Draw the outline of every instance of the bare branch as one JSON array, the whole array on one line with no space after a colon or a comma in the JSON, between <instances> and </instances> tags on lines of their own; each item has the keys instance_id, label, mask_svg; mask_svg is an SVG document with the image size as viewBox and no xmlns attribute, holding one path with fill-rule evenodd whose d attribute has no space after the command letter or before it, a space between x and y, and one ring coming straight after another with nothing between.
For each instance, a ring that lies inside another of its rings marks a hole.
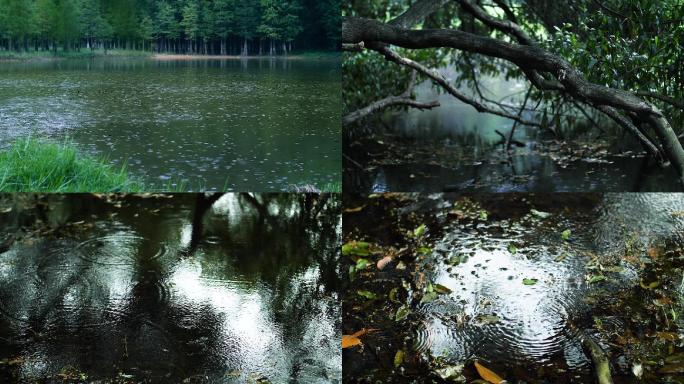
<instances>
[{"instance_id":1,"label":"bare branch","mask_svg":"<svg viewBox=\"0 0 684 384\"><path fill-rule=\"evenodd\" d=\"M663 95L652 92L643 91L638 92L634 93L639 96L653 98L661 101L671 105L677 108L684 110L684 102L681 102L673 98Z\"/></svg>"},{"instance_id":2,"label":"bare branch","mask_svg":"<svg viewBox=\"0 0 684 384\"><path fill-rule=\"evenodd\" d=\"M388 24L402 28L410 28L421 22L430 15L447 3L447 0L420 0L415 3L406 11L389 22Z\"/></svg>"},{"instance_id":3,"label":"bare branch","mask_svg":"<svg viewBox=\"0 0 684 384\"><path fill-rule=\"evenodd\" d=\"M458 0L458 1L462 8L486 25L501 31L516 38L518 42L524 45L534 45L535 43L533 39L523 31L521 27L512 21L506 20L502 20L492 17L483 9L471 1L469 0Z\"/></svg>"},{"instance_id":4,"label":"bare branch","mask_svg":"<svg viewBox=\"0 0 684 384\"><path fill-rule=\"evenodd\" d=\"M421 102L411 99L411 94L416 81L416 71L413 71L411 79L407 88L401 95L394 96L390 96L372 103L365 107L343 116L342 121L342 126L347 126L369 115L392 106L404 105L420 109L430 109L440 106L439 102L436 100L429 102Z\"/></svg>"},{"instance_id":5,"label":"bare branch","mask_svg":"<svg viewBox=\"0 0 684 384\"><path fill-rule=\"evenodd\" d=\"M356 52L362 52L364 48L364 42L358 42L360 43L356 43L348 44L346 43L342 45L342 49L345 51Z\"/></svg>"},{"instance_id":6,"label":"bare branch","mask_svg":"<svg viewBox=\"0 0 684 384\"><path fill-rule=\"evenodd\" d=\"M646 151L652 156L662 165L665 161L662 152L646 135L642 133L640 129L626 118L619 113L616 109L608 106L598 106L597 109L604 113L623 128L635 135Z\"/></svg>"}]
</instances>

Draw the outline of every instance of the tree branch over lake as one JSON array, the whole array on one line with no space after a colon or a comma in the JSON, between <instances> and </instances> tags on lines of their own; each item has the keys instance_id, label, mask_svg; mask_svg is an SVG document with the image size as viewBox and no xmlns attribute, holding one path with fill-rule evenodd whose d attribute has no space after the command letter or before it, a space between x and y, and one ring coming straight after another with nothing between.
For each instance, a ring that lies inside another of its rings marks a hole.
<instances>
[{"instance_id":1,"label":"tree branch over lake","mask_svg":"<svg viewBox=\"0 0 684 384\"><path fill-rule=\"evenodd\" d=\"M684 150L668 120L657 106L631 92L588 81L585 75L562 56L543 47L511 19L511 14L506 20L495 17L471 0L456 0L460 7L459 18L472 17L514 41L452 28L437 28L415 29L411 27L428 16L444 4L440 1L420 1L396 19L386 22L365 17L350 16L343 18L342 31L342 43L347 44L363 44L367 48L383 54L390 61L413 68L429 78L448 93L473 106L480 112L494 113L521 122L520 117L482 107L465 97L435 71L413 60L402 58L388 46L394 46L409 50L438 49L448 49L477 54L505 61L517 67L538 90L560 92L580 102L587 104L604 113L638 139L647 151L657 159L665 158L674 166L684 186ZM655 132L658 142L654 143L638 129L641 125L649 127ZM635 119L639 124L630 123L629 119ZM503 9L502 13L507 14L511 11Z\"/></svg>"}]
</instances>

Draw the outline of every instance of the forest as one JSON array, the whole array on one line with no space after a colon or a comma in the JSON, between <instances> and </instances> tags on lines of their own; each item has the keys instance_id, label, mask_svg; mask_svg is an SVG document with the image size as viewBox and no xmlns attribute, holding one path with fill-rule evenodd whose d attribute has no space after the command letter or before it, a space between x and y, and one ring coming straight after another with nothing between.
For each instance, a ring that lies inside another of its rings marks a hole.
<instances>
[{"instance_id":1,"label":"forest","mask_svg":"<svg viewBox=\"0 0 684 384\"><path fill-rule=\"evenodd\" d=\"M67 51L123 49L185 54L226 55L286 55L292 51L335 50L340 45L340 0L0 0L0 48L9 51L23 52L32 51L50 52Z\"/></svg>"}]
</instances>

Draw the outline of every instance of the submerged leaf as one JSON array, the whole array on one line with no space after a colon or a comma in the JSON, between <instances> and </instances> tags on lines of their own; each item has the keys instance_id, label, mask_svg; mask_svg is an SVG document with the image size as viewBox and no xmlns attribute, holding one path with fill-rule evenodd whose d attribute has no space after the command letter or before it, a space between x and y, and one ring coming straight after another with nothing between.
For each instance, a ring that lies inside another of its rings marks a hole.
<instances>
[{"instance_id":1,"label":"submerged leaf","mask_svg":"<svg viewBox=\"0 0 684 384\"><path fill-rule=\"evenodd\" d=\"M414 237L418 238L422 236L423 236L426 231L426 227L425 224L421 224L420 226L415 229L413 233Z\"/></svg>"},{"instance_id":2,"label":"submerged leaf","mask_svg":"<svg viewBox=\"0 0 684 384\"><path fill-rule=\"evenodd\" d=\"M420 303L424 304L426 303L430 303L434 301L438 298L438 293L434 291L430 291L432 292L427 292L421 299Z\"/></svg>"},{"instance_id":3,"label":"submerged leaf","mask_svg":"<svg viewBox=\"0 0 684 384\"><path fill-rule=\"evenodd\" d=\"M516 246L512 243L511 242L508 246L508 250L511 254L515 254L517 251L518 250Z\"/></svg>"},{"instance_id":4,"label":"submerged leaf","mask_svg":"<svg viewBox=\"0 0 684 384\"><path fill-rule=\"evenodd\" d=\"M480 364L478 361L475 361L474 364L477 371L480 376L483 379L493 384L501 384L504 380L494 372Z\"/></svg>"},{"instance_id":5,"label":"submerged leaf","mask_svg":"<svg viewBox=\"0 0 684 384\"><path fill-rule=\"evenodd\" d=\"M405 354L403 350L398 350L395 355L394 360L394 367L397 368L403 363Z\"/></svg>"},{"instance_id":6,"label":"submerged leaf","mask_svg":"<svg viewBox=\"0 0 684 384\"><path fill-rule=\"evenodd\" d=\"M436 292L439 294L451 294L452 292L452 290L440 284L434 284L433 288L435 292Z\"/></svg>"},{"instance_id":7,"label":"submerged leaf","mask_svg":"<svg viewBox=\"0 0 684 384\"><path fill-rule=\"evenodd\" d=\"M605 281L606 279L606 277L602 275L593 275L588 281L589 284L597 283L598 282Z\"/></svg>"},{"instance_id":8,"label":"submerged leaf","mask_svg":"<svg viewBox=\"0 0 684 384\"><path fill-rule=\"evenodd\" d=\"M374 293L370 291L364 290L358 290L356 294L360 296L371 300L378 298L376 297L378 296Z\"/></svg>"},{"instance_id":9,"label":"submerged leaf","mask_svg":"<svg viewBox=\"0 0 684 384\"><path fill-rule=\"evenodd\" d=\"M409 315L410 311L410 309L405 305L404 305L399 308L398 309L395 315L395 321L400 321L404 319Z\"/></svg>"}]
</instances>

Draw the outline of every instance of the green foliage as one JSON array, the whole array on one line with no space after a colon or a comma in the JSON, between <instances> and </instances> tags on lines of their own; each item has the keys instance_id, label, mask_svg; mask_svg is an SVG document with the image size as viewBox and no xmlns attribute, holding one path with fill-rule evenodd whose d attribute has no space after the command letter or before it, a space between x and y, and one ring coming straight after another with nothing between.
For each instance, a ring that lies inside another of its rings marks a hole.
<instances>
[{"instance_id":1,"label":"green foliage","mask_svg":"<svg viewBox=\"0 0 684 384\"><path fill-rule=\"evenodd\" d=\"M61 145L41 142L34 139L24 139L16 142L7 150L0 152L0 192L9 192L33 191L38 192L110 192L114 191L131 192L140 191L144 189L142 184L132 180L128 176L124 166L117 170L108 165L106 161L79 155L77 149L68 143Z\"/></svg>"},{"instance_id":2,"label":"green foliage","mask_svg":"<svg viewBox=\"0 0 684 384\"><path fill-rule=\"evenodd\" d=\"M261 52L264 42L278 43L278 49L287 53L296 43L303 49L336 49L340 43L339 0L314 1L310 0L68 0L0 0L0 48L10 51L47 50L57 51L57 45L64 50L78 50L83 47L106 49L152 49L182 53L194 52L195 47L205 53L224 53L228 45L234 53L245 40L249 40L248 53Z\"/></svg>"}]
</instances>

